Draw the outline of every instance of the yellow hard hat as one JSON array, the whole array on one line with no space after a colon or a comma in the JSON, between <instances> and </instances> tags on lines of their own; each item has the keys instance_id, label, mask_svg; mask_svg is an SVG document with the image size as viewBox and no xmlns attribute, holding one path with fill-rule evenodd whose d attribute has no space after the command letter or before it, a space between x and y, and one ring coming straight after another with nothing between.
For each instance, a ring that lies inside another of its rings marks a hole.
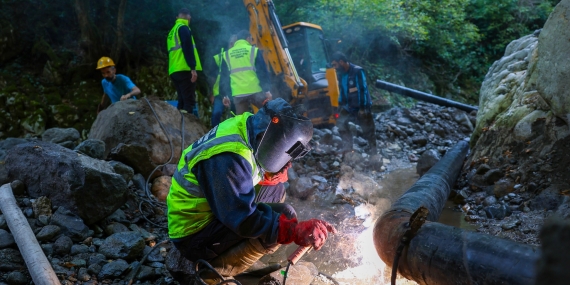
<instances>
[{"instance_id":1,"label":"yellow hard hat","mask_svg":"<svg viewBox=\"0 0 570 285\"><path fill-rule=\"evenodd\" d=\"M115 65L113 61L110 57L102 57L98 60L97 64L97 68L95 69L101 69L110 66L115 66Z\"/></svg>"}]
</instances>

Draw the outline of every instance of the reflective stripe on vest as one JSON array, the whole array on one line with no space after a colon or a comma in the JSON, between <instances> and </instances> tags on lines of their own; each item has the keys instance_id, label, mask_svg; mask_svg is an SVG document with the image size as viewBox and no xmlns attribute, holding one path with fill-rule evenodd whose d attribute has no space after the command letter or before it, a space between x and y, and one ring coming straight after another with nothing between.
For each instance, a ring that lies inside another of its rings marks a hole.
<instances>
[{"instance_id":1,"label":"reflective stripe on vest","mask_svg":"<svg viewBox=\"0 0 570 285\"><path fill-rule=\"evenodd\" d=\"M224 49L222 47L220 54L214 56L214 58L215 62L218 67L218 74L215 82L213 88L213 95L215 96L219 95L219 88L221 72L221 63L223 59L222 58L224 53Z\"/></svg>"},{"instance_id":2,"label":"reflective stripe on vest","mask_svg":"<svg viewBox=\"0 0 570 285\"><path fill-rule=\"evenodd\" d=\"M259 80L256 73L255 62L258 50L256 47L252 46L245 40L239 40L235 42L234 47L225 52L224 59L228 67L230 77L232 96L239 96L255 94L262 91Z\"/></svg>"},{"instance_id":3,"label":"reflective stripe on vest","mask_svg":"<svg viewBox=\"0 0 570 285\"><path fill-rule=\"evenodd\" d=\"M195 176L191 171L196 164L213 156L225 152L230 152L240 155L250 163L252 171L253 188L261 179L260 171L255 161L254 154L248 143L246 122L251 113L247 113L231 118L219 124L185 150L182 156L172 179L172 183L167 199L169 237L174 238L181 238L198 232L215 218L200 186Z\"/></svg>"},{"instance_id":4,"label":"reflective stripe on vest","mask_svg":"<svg viewBox=\"0 0 570 285\"><path fill-rule=\"evenodd\" d=\"M187 63L185 58L183 52L178 32L179 28L183 26L187 26L187 20L183 19L177 19L176 23L169 33L167 40L167 46L169 57L169 75L175 72L182 71L189 71L191 70ZM192 41L192 45L196 64L195 70L202 70L201 64L198 53L193 36L191 36Z\"/></svg>"}]
</instances>

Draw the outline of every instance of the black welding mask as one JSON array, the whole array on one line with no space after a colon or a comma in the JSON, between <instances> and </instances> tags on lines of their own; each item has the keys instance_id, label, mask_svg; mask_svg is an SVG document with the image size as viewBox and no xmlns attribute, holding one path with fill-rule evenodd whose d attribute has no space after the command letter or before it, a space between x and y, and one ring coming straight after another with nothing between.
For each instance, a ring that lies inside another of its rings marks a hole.
<instances>
[{"instance_id":1,"label":"black welding mask","mask_svg":"<svg viewBox=\"0 0 570 285\"><path fill-rule=\"evenodd\" d=\"M255 156L259 166L268 172L277 172L283 168L289 161L302 157L310 151L309 141L311 140L313 133L313 127L312 123L308 118L295 114L292 107L281 98L270 101L262 107L256 115L268 116L269 121L265 131L258 145Z\"/></svg>"}]
</instances>

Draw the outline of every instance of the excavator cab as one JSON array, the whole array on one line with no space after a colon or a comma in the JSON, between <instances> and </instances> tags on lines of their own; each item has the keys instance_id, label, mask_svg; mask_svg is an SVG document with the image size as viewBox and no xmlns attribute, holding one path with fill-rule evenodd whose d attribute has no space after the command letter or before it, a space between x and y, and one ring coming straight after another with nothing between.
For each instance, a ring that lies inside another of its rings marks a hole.
<instances>
[{"instance_id":1,"label":"excavator cab","mask_svg":"<svg viewBox=\"0 0 570 285\"><path fill-rule=\"evenodd\" d=\"M307 97L304 101L308 116L314 121L315 125L334 125L337 117L336 109L338 108L338 86L335 69L329 67L329 56L324 40L322 28L315 24L299 22L282 27L287 41L292 61L300 77L305 80L308 85L308 92Z\"/></svg>"}]
</instances>

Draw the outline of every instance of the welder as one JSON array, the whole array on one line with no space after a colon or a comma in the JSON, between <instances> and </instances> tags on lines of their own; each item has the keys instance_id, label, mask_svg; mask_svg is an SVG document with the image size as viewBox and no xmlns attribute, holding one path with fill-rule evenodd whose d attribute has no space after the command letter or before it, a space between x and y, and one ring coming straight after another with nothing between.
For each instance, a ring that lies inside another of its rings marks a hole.
<instances>
[{"instance_id":1,"label":"welder","mask_svg":"<svg viewBox=\"0 0 570 285\"><path fill-rule=\"evenodd\" d=\"M274 252L281 244L295 243L304 246L312 246L317 250L323 246L329 234L337 230L327 222L315 219L299 222L292 206L283 203L284 189L281 183L287 181L287 170L292 160L304 156L310 149L309 141L312 137L313 127L309 119L297 114L285 100L279 98L268 102L255 114L247 112L222 122L184 151L172 180L172 185L167 199L169 235L174 245L186 259L194 262L199 259L206 260L224 277L234 276L244 271L265 254ZM215 275L199 276L211 285L220 281ZM265 193L261 194L256 193L254 186L259 183L263 184Z\"/></svg>"}]
</instances>

